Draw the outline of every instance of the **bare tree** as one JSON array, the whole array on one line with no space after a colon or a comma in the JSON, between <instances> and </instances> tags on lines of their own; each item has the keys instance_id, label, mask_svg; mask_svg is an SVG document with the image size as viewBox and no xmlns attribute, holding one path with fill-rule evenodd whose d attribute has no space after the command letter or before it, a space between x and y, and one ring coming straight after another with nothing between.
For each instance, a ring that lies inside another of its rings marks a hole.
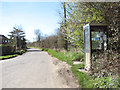
<instances>
[{"instance_id":1,"label":"bare tree","mask_svg":"<svg viewBox=\"0 0 120 90\"><path fill-rule=\"evenodd\" d=\"M42 37L40 29L36 29L35 31L34 29L34 32L36 36L36 38L37 46L40 47L41 39L41 35Z\"/></svg>"}]
</instances>

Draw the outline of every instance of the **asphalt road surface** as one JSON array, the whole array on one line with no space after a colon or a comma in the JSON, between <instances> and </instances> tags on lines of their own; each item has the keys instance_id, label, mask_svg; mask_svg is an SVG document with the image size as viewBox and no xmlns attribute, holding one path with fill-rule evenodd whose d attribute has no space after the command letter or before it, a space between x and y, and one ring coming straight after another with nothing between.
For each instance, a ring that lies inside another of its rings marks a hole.
<instances>
[{"instance_id":1,"label":"asphalt road surface","mask_svg":"<svg viewBox=\"0 0 120 90\"><path fill-rule=\"evenodd\" d=\"M55 88L54 82L55 83L52 77L53 77L52 70L53 72L53 66L49 59L50 59L50 56L45 52L43 52L37 49L29 49L28 52L20 56L7 60L0 61L0 66L3 66L0 69L1 72L2 69L2 74L0 73L0 78L1 76L0 81L1 81L0 84L2 83L2 88Z\"/></svg>"}]
</instances>

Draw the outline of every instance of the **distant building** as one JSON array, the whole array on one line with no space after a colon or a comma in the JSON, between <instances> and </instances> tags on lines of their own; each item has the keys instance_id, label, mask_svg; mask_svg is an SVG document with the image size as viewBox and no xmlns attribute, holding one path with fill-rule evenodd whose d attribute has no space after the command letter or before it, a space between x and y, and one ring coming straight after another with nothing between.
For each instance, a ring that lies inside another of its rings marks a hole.
<instances>
[{"instance_id":1,"label":"distant building","mask_svg":"<svg viewBox=\"0 0 120 90\"><path fill-rule=\"evenodd\" d=\"M9 42L7 37L5 37L5 36L0 34L0 44L7 44Z\"/></svg>"}]
</instances>

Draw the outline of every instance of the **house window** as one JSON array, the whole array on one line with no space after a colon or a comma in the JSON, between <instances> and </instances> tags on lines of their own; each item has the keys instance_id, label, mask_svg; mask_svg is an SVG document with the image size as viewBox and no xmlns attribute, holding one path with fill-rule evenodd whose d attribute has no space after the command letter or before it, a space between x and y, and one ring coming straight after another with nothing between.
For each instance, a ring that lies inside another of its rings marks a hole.
<instances>
[{"instance_id":1,"label":"house window","mask_svg":"<svg viewBox=\"0 0 120 90\"><path fill-rule=\"evenodd\" d=\"M7 40L4 41L7 43Z\"/></svg>"}]
</instances>

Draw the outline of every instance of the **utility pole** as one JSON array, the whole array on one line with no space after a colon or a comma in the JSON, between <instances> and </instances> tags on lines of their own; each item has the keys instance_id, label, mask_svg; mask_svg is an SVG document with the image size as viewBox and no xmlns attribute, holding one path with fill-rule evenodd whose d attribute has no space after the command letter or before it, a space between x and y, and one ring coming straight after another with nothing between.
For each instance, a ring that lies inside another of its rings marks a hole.
<instances>
[{"instance_id":1,"label":"utility pole","mask_svg":"<svg viewBox=\"0 0 120 90\"><path fill-rule=\"evenodd\" d=\"M66 3L65 2L63 3L64 9L64 18L65 28L66 29L66 7ZM68 50L68 45L67 36L65 35L65 46L65 50ZM66 32L66 31L65 29L65 32L66 35Z\"/></svg>"}]
</instances>

